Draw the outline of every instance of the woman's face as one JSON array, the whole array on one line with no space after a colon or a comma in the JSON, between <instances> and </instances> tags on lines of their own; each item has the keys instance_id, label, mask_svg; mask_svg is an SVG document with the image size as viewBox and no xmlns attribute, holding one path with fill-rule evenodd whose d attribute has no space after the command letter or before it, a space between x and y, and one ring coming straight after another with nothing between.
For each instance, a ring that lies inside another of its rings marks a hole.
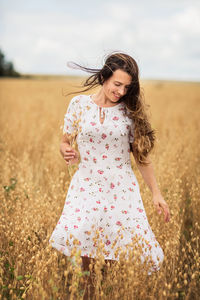
<instances>
[{"instance_id":1,"label":"woman's face","mask_svg":"<svg viewBox=\"0 0 200 300\"><path fill-rule=\"evenodd\" d=\"M107 98L112 102L116 102L127 93L127 91L131 83L132 78L131 77L128 73L120 69L117 69L110 78L104 82L103 87L104 93L106 97Z\"/></svg>"}]
</instances>

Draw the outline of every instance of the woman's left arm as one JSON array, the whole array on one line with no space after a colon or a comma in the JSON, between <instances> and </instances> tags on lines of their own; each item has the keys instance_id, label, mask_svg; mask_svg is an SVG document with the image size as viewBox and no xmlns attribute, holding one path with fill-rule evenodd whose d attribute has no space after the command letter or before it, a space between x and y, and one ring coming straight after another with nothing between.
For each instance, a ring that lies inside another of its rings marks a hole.
<instances>
[{"instance_id":1,"label":"woman's left arm","mask_svg":"<svg viewBox=\"0 0 200 300\"><path fill-rule=\"evenodd\" d=\"M146 161L150 163L149 164L144 166L139 164L135 156L134 156L137 166L145 182L148 186L152 193L153 201L153 203L159 214L163 213L162 212L161 208L163 209L165 220L165 222L168 222L170 219L170 214L168 205L161 194L161 193L157 184L152 163L149 157L146 158Z\"/></svg>"}]
</instances>

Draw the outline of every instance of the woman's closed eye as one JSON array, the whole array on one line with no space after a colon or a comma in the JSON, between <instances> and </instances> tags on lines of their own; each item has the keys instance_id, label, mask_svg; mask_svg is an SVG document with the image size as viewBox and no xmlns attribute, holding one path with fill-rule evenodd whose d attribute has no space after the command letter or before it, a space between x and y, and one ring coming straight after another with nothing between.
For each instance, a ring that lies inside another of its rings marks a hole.
<instances>
[{"instance_id":1,"label":"woman's closed eye","mask_svg":"<svg viewBox=\"0 0 200 300\"><path fill-rule=\"evenodd\" d=\"M115 83L115 86L120 86L120 84ZM129 89L130 86L127 86L124 88Z\"/></svg>"}]
</instances>

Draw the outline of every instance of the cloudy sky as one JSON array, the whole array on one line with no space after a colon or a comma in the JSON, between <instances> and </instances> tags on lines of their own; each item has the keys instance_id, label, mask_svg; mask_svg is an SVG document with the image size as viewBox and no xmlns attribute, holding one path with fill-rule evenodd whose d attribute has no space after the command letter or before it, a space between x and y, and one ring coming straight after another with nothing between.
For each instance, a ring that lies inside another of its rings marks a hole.
<instances>
[{"instance_id":1,"label":"cloudy sky","mask_svg":"<svg viewBox=\"0 0 200 300\"><path fill-rule=\"evenodd\" d=\"M0 0L0 47L7 59L13 62L16 69L22 73L60 74L87 75L82 71L71 69L67 66L67 61L74 61L85 66L99 68L103 66L105 56L113 51L120 51L128 53L135 58L139 65L141 78L150 79L160 79L189 80L200 81L200 0L194 0L95 0L79 0L73 1L69 0Z\"/></svg>"}]
</instances>

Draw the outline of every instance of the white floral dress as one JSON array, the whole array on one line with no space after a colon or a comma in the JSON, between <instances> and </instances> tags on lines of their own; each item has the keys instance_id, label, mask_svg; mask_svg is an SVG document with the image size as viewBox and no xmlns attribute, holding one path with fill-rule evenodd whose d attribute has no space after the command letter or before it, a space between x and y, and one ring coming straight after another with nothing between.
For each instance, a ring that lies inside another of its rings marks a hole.
<instances>
[{"instance_id":1,"label":"white floral dress","mask_svg":"<svg viewBox=\"0 0 200 300\"><path fill-rule=\"evenodd\" d=\"M150 257L154 264L152 271L160 269L160 265L164 258L164 254L149 225L141 197L138 183L131 167L130 152L130 144L134 139L134 127L133 122L130 118L125 103L121 102L111 107L101 107L92 100L91 95L79 95L72 98L65 114L63 132L72 134L76 129L73 124L75 120L80 118L79 123L79 130L77 136L77 142L80 155L80 162L77 170L72 177L61 216L49 240L53 247L67 256L71 256L72 247L74 247L73 240L79 241L76 245L81 251L81 256L86 256L95 258L97 246L97 242L93 240L93 230L98 230L100 238L104 246L103 254L105 259L119 260L119 254L115 249L126 249L126 245L132 242L135 234L139 237L143 238L146 242L142 244L144 252L140 259L143 261L145 257ZM105 116L103 123L100 119L100 113L103 120L103 112ZM122 232L123 238L116 239Z\"/></svg>"}]
</instances>

